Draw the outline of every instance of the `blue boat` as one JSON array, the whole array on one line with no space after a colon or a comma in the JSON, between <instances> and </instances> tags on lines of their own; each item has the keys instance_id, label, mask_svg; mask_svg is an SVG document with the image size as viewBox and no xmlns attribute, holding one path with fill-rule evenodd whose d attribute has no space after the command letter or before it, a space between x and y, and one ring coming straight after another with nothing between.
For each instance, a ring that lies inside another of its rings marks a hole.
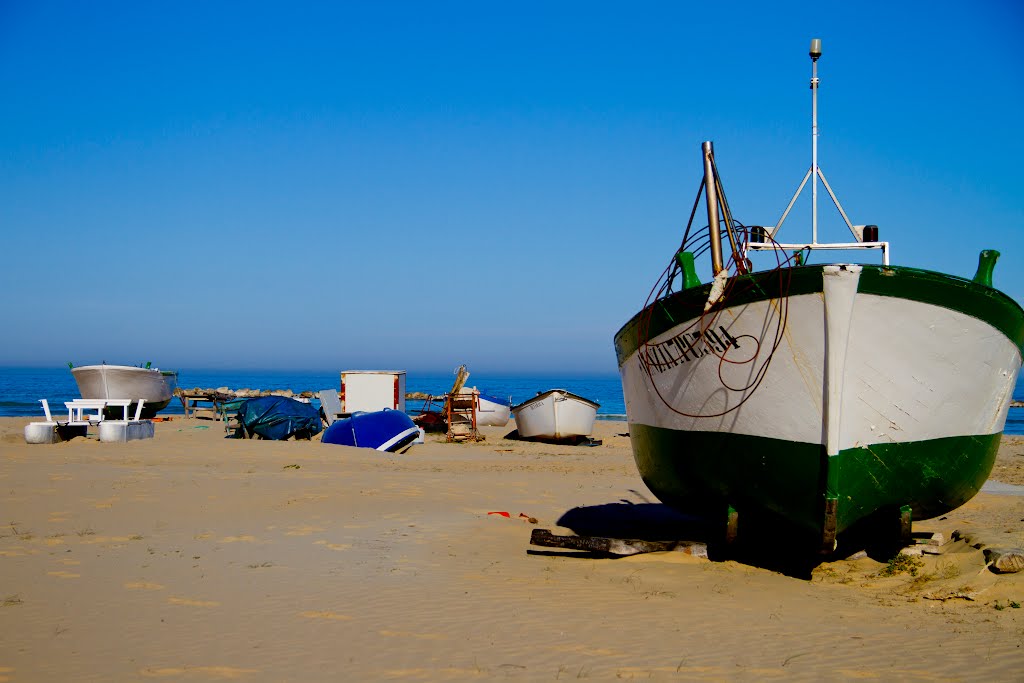
<instances>
[{"instance_id":1,"label":"blue boat","mask_svg":"<svg viewBox=\"0 0 1024 683\"><path fill-rule=\"evenodd\" d=\"M322 438L323 443L373 449L390 452L400 452L412 444L420 434L420 430L408 415L401 411L386 409L381 411L371 412L357 412L346 418L336 420L327 428Z\"/></svg>"}]
</instances>

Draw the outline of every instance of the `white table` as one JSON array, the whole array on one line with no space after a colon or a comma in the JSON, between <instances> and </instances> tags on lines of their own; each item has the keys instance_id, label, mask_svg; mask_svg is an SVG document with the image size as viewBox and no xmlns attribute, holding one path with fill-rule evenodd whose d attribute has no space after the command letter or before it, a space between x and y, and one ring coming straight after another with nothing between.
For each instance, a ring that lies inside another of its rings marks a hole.
<instances>
[{"instance_id":1,"label":"white table","mask_svg":"<svg viewBox=\"0 0 1024 683\"><path fill-rule=\"evenodd\" d=\"M132 399L75 399L64 403L68 410L68 418L69 424L86 424L103 421L103 408L110 407L121 407L124 421L129 419L128 412Z\"/></svg>"},{"instance_id":2,"label":"white table","mask_svg":"<svg viewBox=\"0 0 1024 683\"><path fill-rule=\"evenodd\" d=\"M129 407L132 402L132 399L106 399L106 407L120 407L122 410L122 418L125 422L129 420Z\"/></svg>"}]
</instances>

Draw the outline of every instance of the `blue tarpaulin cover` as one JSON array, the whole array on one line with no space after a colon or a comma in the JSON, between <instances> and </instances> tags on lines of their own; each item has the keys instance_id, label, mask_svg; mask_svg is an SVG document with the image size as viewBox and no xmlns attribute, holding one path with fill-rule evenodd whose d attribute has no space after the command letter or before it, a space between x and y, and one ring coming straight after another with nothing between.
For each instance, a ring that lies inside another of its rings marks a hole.
<instances>
[{"instance_id":1,"label":"blue tarpaulin cover","mask_svg":"<svg viewBox=\"0 0 1024 683\"><path fill-rule=\"evenodd\" d=\"M318 410L310 404L301 402L287 397L277 396L268 396L246 400L239 408L238 416L241 423L248 432L256 434L266 439L283 440L293 436L297 438L309 438L323 430Z\"/></svg>"}]
</instances>

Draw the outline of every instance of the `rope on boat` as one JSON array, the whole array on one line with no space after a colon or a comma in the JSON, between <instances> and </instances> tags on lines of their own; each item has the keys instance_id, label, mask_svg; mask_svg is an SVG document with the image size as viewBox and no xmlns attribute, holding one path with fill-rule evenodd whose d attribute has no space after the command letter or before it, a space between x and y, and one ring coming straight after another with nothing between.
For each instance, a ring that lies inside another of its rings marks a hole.
<instances>
[{"instance_id":1,"label":"rope on boat","mask_svg":"<svg viewBox=\"0 0 1024 683\"><path fill-rule=\"evenodd\" d=\"M738 409L753 395L763 380L773 357L784 338L788 315L788 296L792 266L799 261L796 253L788 256L771 235L764 235L775 245L776 265L772 270L778 278L779 299L771 299L769 310L774 313L765 323L765 330L770 329L772 320L777 320L768 353L746 386L731 386L723 375L725 365L744 365L753 362L761 356L762 340L748 334L733 338L737 341L745 339L755 344L755 352L745 360L728 359L730 345L724 343L721 353L712 344L705 344L705 348L719 359L718 377L722 387L729 391L745 394L737 404L725 410L712 414L691 413L678 409L662 393L652 375L652 369L666 369L676 363L679 359L664 359L652 351L649 334L650 322L657 304L675 294L674 284L680 277L682 268L674 257L651 289L643 308L644 314L638 322L639 358L652 388L665 406L681 416L696 418L721 417ZM753 280L739 276L750 271L750 263L746 256L751 229L734 219L727 225L734 251L725 266L729 276L721 296L690 325L681 332L685 333L699 329L702 333L715 325L722 311L728 307L729 300L758 285ZM700 231L691 239L691 229L701 197L702 181L678 252L691 251L697 257L710 249L710 237L707 229Z\"/></svg>"}]
</instances>

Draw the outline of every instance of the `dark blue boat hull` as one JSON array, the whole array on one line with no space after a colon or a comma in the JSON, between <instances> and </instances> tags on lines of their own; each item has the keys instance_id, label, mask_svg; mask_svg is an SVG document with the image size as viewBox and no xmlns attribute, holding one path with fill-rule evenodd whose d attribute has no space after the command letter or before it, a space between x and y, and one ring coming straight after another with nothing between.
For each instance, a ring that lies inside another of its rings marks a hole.
<instances>
[{"instance_id":1,"label":"dark blue boat hull","mask_svg":"<svg viewBox=\"0 0 1024 683\"><path fill-rule=\"evenodd\" d=\"M400 451L412 443L419 435L419 429L403 411L387 410L372 412L357 412L347 418L337 420L328 427L322 438L323 443L373 449L390 452Z\"/></svg>"}]
</instances>

